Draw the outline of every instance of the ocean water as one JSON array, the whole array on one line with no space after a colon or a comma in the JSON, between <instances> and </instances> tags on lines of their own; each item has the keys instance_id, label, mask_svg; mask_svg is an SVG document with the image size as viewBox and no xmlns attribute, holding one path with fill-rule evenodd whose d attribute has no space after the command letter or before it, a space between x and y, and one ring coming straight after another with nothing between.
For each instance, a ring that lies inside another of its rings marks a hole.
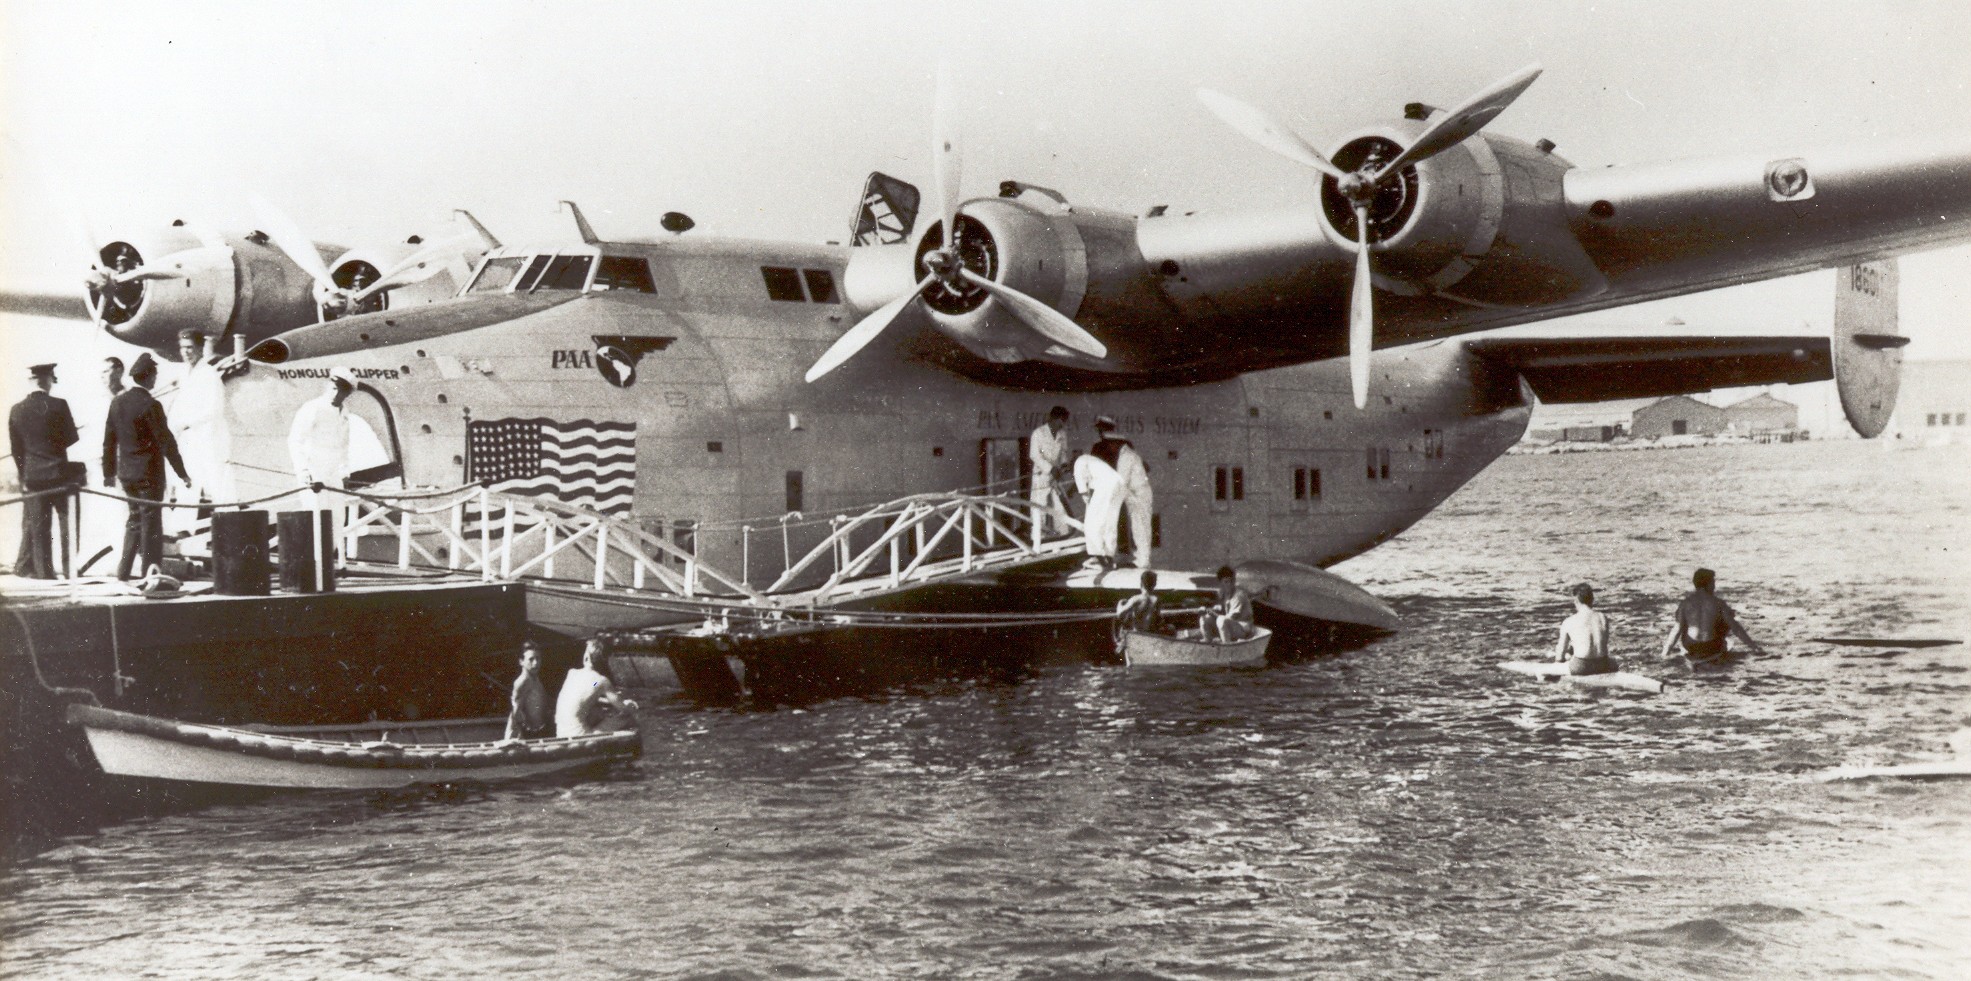
<instances>
[{"instance_id":1,"label":"ocean water","mask_svg":"<svg viewBox=\"0 0 1971 981\"><path fill-rule=\"evenodd\" d=\"M1809 775L1834 765L1932 760L1971 718L1971 648L1834 647L1814 637L1968 638L1971 617L1971 454L1960 448L1889 453L1868 442L1505 458L1411 532L1337 570L1392 601L1409 628L1356 650L1250 670L1149 672L1043 656L1024 669L779 706L706 708L668 697L644 705L647 757L603 780L389 795L278 796L105 826L0 871L0 973L23 978L1273 978L1380 977L1619 978L1971 977L1971 782L1822 785ZM1546 650L1575 580L1592 581L1614 621L1617 656L1672 683L1662 696L1587 693L1521 679L1491 665ZM1717 569L1722 593L1773 655L1697 677L1655 660L1669 612L1697 564Z\"/></svg>"}]
</instances>

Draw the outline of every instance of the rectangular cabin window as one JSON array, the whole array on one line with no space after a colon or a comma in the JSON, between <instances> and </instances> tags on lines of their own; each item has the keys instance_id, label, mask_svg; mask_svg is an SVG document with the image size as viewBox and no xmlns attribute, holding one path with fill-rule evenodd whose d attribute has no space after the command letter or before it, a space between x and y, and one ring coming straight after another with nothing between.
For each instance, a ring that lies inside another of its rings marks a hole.
<instances>
[{"instance_id":1,"label":"rectangular cabin window","mask_svg":"<svg viewBox=\"0 0 1971 981\"><path fill-rule=\"evenodd\" d=\"M512 284L521 269L524 257L496 257L485 262L479 274L468 288L467 292L493 292L502 291Z\"/></svg>"},{"instance_id":2,"label":"rectangular cabin window","mask_svg":"<svg viewBox=\"0 0 1971 981\"><path fill-rule=\"evenodd\" d=\"M1317 499L1322 495L1321 480L1321 471L1317 468L1312 468L1308 470L1309 499Z\"/></svg>"},{"instance_id":3,"label":"rectangular cabin window","mask_svg":"<svg viewBox=\"0 0 1971 981\"><path fill-rule=\"evenodd\" d=\"M1390 478L1390 449L1384 448L1379 451L1379 461L1380 479L1386 480Z\"/></svg>"},{"instance_id":4,"label":"rectangular cabin window","mask_svg":"<svg viewBox=\"0 0 1971 981\"><path fill-rule=\"evenodd\" d=\"M796 512L803 510L804 486L803 472L798 470L785 471L785 512Z\"/></svg>"},{"instance_id":5,"label":"rectangular cabin window","mask_svg":"<svg viewBox=\"0 0 1971 981\"><path fill-rule=\"evenodd\" d=\"M787 267L761 267L761 273L770 298L775 301L792 302L801 302L805 300L798 271Z\"/></svg>"},{"instance_id":6,"label":"rectangular cabin window","mask_svg":"<svg viewBox=\"0 0 1971 981\"><path fill-rule=\"evenodd\" d=\"M1152 547L1161 547L1164 545L1161 534L1161 514L1153 512L1152 516L1151 543Z\"/></svg>"},{"instance_id":7,"label":"rectangular cabin window","mask_svg":"<svg viewBox=\"0 0 1971 981\"><path fill-rule=\"evenodd\" d=\"M1934 412L1926 415L1926 426L1937 426L1937 416Z\"/></svg>"},{"instance_id":8,"label":"rectangular cabin window","mask_svg":"<svg viewBox=\"0 0 1971 981\"><path fill-rule=\"evenodd\" d=\"M1377 475L1377 467L1378 459L1376 450L1373 446L1366 449L1366 473L1367 479L1372 480L1376 479Z\"/></svg>"},{"instance_id":9,"label":"rectangular cabin window","mask_svg":"<svg viewBox=\"0 0 1971 981\"><path fill-rule=\"evenodd\" d=\"M806 269L802 273L812 302L832 304L838 302L835 284L832 273L828 270Z\"/></svg>"},{"instance_id":10,"label":"rectangular cabin window","mask_svg":"<svg viewBox=\"0 0 1971 981\"><path fill-rule=\"evenodd\" d=\"M1298 501L1305 501L1308 497L1308 470L1304 467L1296 467L1293 472L1293 500Z\"/></svg>"},{"instance_id":11,"label":"rectangular cabin window","mask_svg":"<svg viewBox=\"0 0 1971 981\"><path fill-rule=\"evenodd\" d=\"M524 291L532 289L549 263L555 257L548 255L536 255L528 264L524 272L516 283L514 288L518 291Z\"/></svg>"},{"instance_id":12,"label":"rectangular cabin window","mask_svg":"<svg viewBox=\"0 0 1971 981\"><path fill-rule=\"evenodd\" d=\"M1242 467L1232 467L1231 472L1231 482L1232 500L1237 501L1244 500L1245 492L1244 476Z\"/></svg>"},{"instance_id":13,"label":"rectangular cabin window","mask_svg":"<svg viewBox=\"0 0 1971 981\"><path fill-rule=\"evenodd\" d=\"M1228 467L1216 467L1214 471L1214 501L1228 501L1229 487L1228 478L1229 474Z\"/></svg>"},{"instance_id":14,"label":"rectangular cabin window","mask_svg":"<svg viewBox=\"0 0 1971 981\"><path fill-rule=\"evenodd\" d=\"M582 290L587 284L589 274L594 262L594 257L589 255L554 256L546 269L532 289Z\"/></svg>"},{"instance_id":15,"label":"rectangular cabin window","mask_svg":"<svg viewBox=\"0 0 1971 981\"><path fill-rule=\"evenodd\" d=\"M646 258L633 256L603 256L597 272L593 289L598 290L625 290L646 293L656 293L655 284Z\"/></svg>"},{"instance_id":16,"label":"rectangular cabin window","mask_svg":"<svg viewBox=\"0 0 1971 981\"><path fill-rule=\"evenodd\" d=\"M1955 416L1955 424L1961 426L1966 424L1966 413L1957 413Z\"/></svg>"}]
</instances>

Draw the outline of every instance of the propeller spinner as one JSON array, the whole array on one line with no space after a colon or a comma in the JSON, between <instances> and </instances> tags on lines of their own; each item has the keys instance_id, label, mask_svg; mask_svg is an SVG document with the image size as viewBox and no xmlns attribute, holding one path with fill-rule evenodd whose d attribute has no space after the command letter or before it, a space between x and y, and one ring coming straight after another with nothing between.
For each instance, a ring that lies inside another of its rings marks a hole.
<instances>
[{"instance_id":1,"label":"propeller spinner","mask_svg":"<svg viewBox=\"0 0 1971 981\"><path fill-rule=\"evenodd\" d=\"M1056 345L1096 358L1107 357L1106 345L1050 305L993 279L995 262L990 235L978 222L963 214L960 193L963 157L951 107L952 88L947 70L938 71L932 152L935 201L939 203L941 223L927 232L917 260L921 277L910 291L876 310L840 337L804 375L807 382L814 382L850 359L889 328L907 307L920 300L935 309L975 307L987 297L1000 301L1023 325Z\"/></svg>"},{"instance_id":2,"label":"propeller spinner","mask_svg":"<svg viewBox=\"0 0 1971 981\"><path fill-rule=\"evenodd\" d=\"M1373 284L1371 252L1374 244L1374 215L1386 209L1392 199L1401 203L1405 168L1469 139L1514 102L1542 72L1538 65L1531 65L1491 84L1447 112L1436 115L1411 144L1390 156L1370 153L1351 169L1340 168L1290 129L1262 111L1229 96L1210 90L1199 90L1199 100L1225 123L1257 144L1324 175L1334 182L1332 188L1347 205L1357 246L1349 316L1349 360L1351 391L1357 409L1366 407L1373 340Z\"/></svg>"}]
</instances>

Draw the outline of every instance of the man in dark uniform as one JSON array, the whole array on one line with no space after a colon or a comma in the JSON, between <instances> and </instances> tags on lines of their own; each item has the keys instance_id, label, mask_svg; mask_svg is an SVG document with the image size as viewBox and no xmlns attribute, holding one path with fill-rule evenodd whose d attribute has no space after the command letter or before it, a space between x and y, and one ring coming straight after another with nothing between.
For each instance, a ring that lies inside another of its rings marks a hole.
<instances>
[{"instance_id":1,"label":"man in dark uniform","mask_svg":"<svg viewBox=\"0 0 1971 981\"><path fill-rule=\"evenodd\" d=\"M55 380L54 364L42 364L29 367L36 390L10 409L9 424L11 450L23 492L30 493L58 488L72 481L66 450L79 439L67 402L49 394ZM49 494L24 501L22 555L15 574L44 579L55 578L51 541L50 513L61 521L63 545L68 545L68 494ZM63 575L70 573L64 561Z\"/></svg>"},{"instance_id":2,"label":"man in dark uniform","mask_svg":"<svg viewBox=\"0 0 1971 981\"><path fill-rule=\"evenodd\" d=\"M129 372L133 386L113 398L105 425L103 465L104 485L119 485L126 496L148 501L162 501L166 486L165 465L167 461L182 483L190 484L162 406L149 394L157 375L157 365L149 353L142 353L134 361ZM130 579L132 564L141 554L140 574L159 564L162 558L161 507L133 502L129 506L122 554L118 566L118 579Z\"/></svg>"}]
</instances>

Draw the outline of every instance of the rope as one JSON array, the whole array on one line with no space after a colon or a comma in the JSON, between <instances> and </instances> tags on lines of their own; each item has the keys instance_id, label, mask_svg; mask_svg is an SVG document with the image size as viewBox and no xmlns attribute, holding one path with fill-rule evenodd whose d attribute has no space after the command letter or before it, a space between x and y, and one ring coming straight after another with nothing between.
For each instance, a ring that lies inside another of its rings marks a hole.
<instances>
[{"instance_id":1,"label":"rope","mask_svg":"<svg viewBox=\"0 0 1971 981\"><path fill-rule=\"evenodd\" d=\"M17 622L23 639L25 651L37 682L43 689L60 696L85 698L92 704L101 706L101 702L93 691L85 688L58 686L49 683L41 669L33 640L32 633L25 618L17 609L7 609Z\"/></svg>"}]
</instances>

